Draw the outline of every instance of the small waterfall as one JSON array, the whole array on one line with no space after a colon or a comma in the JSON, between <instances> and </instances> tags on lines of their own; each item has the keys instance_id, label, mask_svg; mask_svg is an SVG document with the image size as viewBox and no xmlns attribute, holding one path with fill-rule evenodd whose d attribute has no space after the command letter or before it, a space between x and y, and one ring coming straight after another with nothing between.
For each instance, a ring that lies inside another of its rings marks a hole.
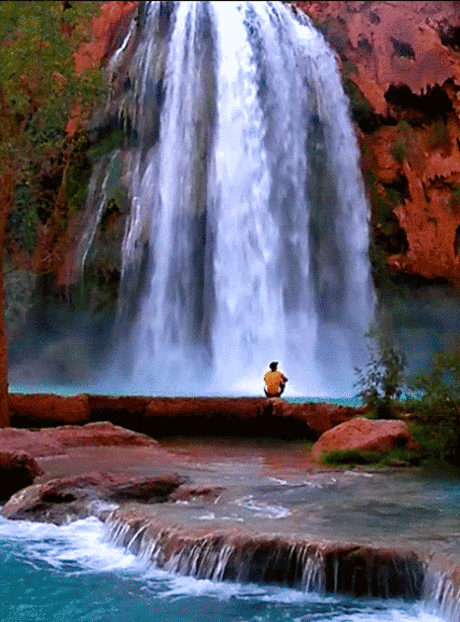
<instances>
[{"instance_id":1,"label":"small waterfall","mask_svg":"<svg viewBox=\"0 0 460 622\"><path fill-rule=\"evenodd\" d=\"M435 568L429 563L425 578L423 595L426 602L435 606L440 609L445 619L451 622L460 622L460 566L458 565L454 568Z\"/></svg>"},{"instance_id":2,"label":"small waterfall","mask_svg":"<svg viewBox=\"0 0 460 622\"><path fill-rule=\"evenodd\" d=\"M138 515L135 510L113 510L106 519L110 539L114 544L124 547L132 553L143 557L159 568L172 572L204 579L272 584L321 593L333 593L382 598L402 598L410 600L421 598L424 581L425 565L412 551L407 553L364 546L289 540L279 536L262 535L252 536L235 532L213 531L206 533L196 533L175 527L161 525L154 519Z\"/></svg>"},{"instance_id":3,"label":"small waterfall","mask_svg":"<svg viewBox=\"0 0 460 622\"><path fill-rule=\"evenodd\" d=\"M126 49L131 55L118 115L129 136L129 145L115 161L123 161L120 179L131 205L123 242L119 318L114 359L124 364L117 378L120 388L167 394L261 394L263 372L271 359L279 360L290 379L290 395L344 395L351 391L354 365L360 361L362 340L372 314L373 297L368 256L368 211L359 168L359 153L334 55L307 18L295 17L291 10L279 2L184 2L145 2L137 23L110 64L114 74L127 64ZM88 200L97 206L82 246L81 256L85 256L94 236L105 197Z\"/></svg>"}]
</instances>

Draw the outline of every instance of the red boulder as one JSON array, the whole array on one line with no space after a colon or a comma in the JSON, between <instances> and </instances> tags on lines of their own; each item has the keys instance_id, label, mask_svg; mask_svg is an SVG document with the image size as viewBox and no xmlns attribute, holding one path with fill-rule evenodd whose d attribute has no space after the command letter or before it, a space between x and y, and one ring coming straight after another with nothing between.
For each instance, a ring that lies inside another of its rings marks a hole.
<instances>
[{"instance_id":1,"label":"red boulder","mask_svg":"<svg viewBox=\"0 0 460 622\"><path fill-rule=\"evenodd\" d=\"M396 447L402 447L411 451L416 451L418 447L414 440L406 423L398 420L373 420L359 417L340 424L325 432L313 446L311 452L312 458L319 459L323 453L333 450L345 450L349 449L367 451L386 452Z\"/></svg>"}]
</instances>

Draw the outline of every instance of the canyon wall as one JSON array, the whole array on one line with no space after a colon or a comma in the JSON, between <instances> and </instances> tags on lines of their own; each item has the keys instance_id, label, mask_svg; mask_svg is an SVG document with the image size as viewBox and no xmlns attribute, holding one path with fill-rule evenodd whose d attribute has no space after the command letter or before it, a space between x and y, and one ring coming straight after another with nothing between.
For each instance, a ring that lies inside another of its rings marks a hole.
<instances>
[{"instance_id":1,"label":"canyon wall","mask_svg":"<svg viewBox=\"0 0 460 622\"><path fill-rule=\"evenodd\" d=\"M460 282L460 28L460 2L354 2L300 1L293 4L310 16L336 51L341 63L344 85L357 123L362 152L362 165L372 205L372 224L374 237L373 260L376 273L385 267L400 275L417 275L430 279L443 279L453 284Z\"/></svg>"},{"instance_id":2,"label":"canyon wall","mask_svg":"<svg viewBox=\"0 0 460 622\"><path fill-rule=\"evenodd\" d=\"M402 1L395 2L333 1L297 1L288 4L308 14L337 53L342 71L344 87L349 98L361 145L363 170L372 207L373 247L371 251L377 287L381 273L389 270L397 275L418 275L427 279L441 279L456 285L460 278L460 2ZM77 65L84 65L97 59L105 60L120 43L127 24L137 6L137 2L107 2L103 3L100 16L94 20L94 38L76 57Z\"/></svg>"}]
</instances>

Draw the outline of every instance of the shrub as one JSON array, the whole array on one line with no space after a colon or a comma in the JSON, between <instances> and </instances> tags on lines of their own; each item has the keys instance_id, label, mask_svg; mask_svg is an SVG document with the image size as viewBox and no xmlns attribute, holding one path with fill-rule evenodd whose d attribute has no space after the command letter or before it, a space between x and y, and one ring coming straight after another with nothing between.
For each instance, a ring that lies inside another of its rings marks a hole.
<instances>
[{"instance_id":1,"label":"shrub","mask_svg":"<svg viewBox=\"0 0 460 622\"><path fill-rule=\"evenodd\" d=\"M401 120L396 127L396 138L391 151L393 158L401 165L409 156L413 150L414 140L414 131L411 125L407 121Z\"/></svg>"},{"instance_id":2,"label":"shrub","mask_svg":"<svg viewBox=\"0 0 460 622\"><path fill-rule=\"evenodd\" d=\"M401 139L397 139L393 145L392 150L392 155L394 160L401 164L407 159L408 153L408 148L406 143Z\"/></svg>"},{"instance_id":3,"label":"shrub","mask_svg":"<svg viewBox=\"0 0 460 622\"><path fill-rule=\"evenodd\" d=\"M430 126L429 139L429 144L432 149L447 147L450 145L450 140L447 125L442 121L437 121Z\"/></svg>"},{"instance_id":4,"label":"shrub","mask_svg":"<svg viewBox=\"0 0 460 622\"><path fill-rule=\"evenodd\" d=\"M322 463L328 466L340 466L369 465L381 467L390 466L418 466L420 459L418 453L410 452L401 448L396 448L390 451L386 452L365 451L353 449L339 450L333 450L325 453L321 459Z\"/></svg>"},{"instance_id":5,"label":"shrub","mask_svg":"<svg viewBox=\"0 0 460 622\"><path fill-rule=\"evenodd\" d=\"M414 427L414 432L417 442L421 445L425 457L429 457L440 462L446 461L458 465L460 457L460 351L442 352L435 355L433 362L432 369L425 373L419 373L413 378L412 383L415 393L405 404L406 409L414 413L416 423Z\"/></svg>"},{"instance_id":6,"label":"shrub","mask_svg":"<svg viewBox=\"0 0 460 622\"><path fill-rule=\"evenodd\" d=\"M453 190L449 200L449 208L455 213L456 213L460 212L460 186L456 186Z\"/></svg>"},{"instance_id":7,"label":"shrub","mask_svg":"<svg viewBox=\"0 0 460 622\"><path fill-rule=\"evenodd\" d=\"M358 378L355 385L359 390L357 395L362 399L367 408L379 418L394 418L395 402L400 399L406 387L405 378L405 355L394 347L388 334L379 329L368 332L368 341L369 361L364 369L354 368Z\"/></svg>"}]
</instances>

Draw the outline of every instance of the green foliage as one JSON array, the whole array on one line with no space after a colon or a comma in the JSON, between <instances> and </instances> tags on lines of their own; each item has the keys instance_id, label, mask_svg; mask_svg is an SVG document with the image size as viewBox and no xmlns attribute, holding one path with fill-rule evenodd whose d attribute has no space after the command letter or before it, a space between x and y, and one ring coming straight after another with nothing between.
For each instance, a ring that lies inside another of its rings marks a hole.
<instances>
[{"instance_id":1,"label":"green foliage","mask_svg":"<svg viewBox=\"0 0 460 622\"><path fill-rule=\"evenodd\" d=\"M405 408L415 415L417 440L423 448L425 455L440 461L445 461L457 463L460 457L459 445L460 441L460 351L440 352L434 358L432 368L427 372L417 374L412 380L412 385L415 393L405 404Z\"/></svg>"},{"instance_id":2,"label":"green foliage","mask_svg":"<svg viewBox=\"0 0 460 622\"><path fill-rule=\"evenodd\" d=\"M397 123L396 129L398 133L408 138L409 137L414 135L414 131L412 127L407 121L403 120L402 120Z\"/></svg>"},{"instance_id":3,"label":"green foliage","mask_svg":"<svg viewBox=\"0 0 460 622\"><path fill-rule=\"evenodd\" d=\"M439 120L431 124L429 135L429 144L432 149L441 148L450 146L450 140L447 125L443 121Z\"/></svg>"},{"instance_id":4,"label":"green foliage","mask_svg":"<svg viewBox=\"0 0 460 622\"><path fill-rule=\"evenodd\" d=\"M460 186L455 186L457 187L454 187L453 191L449 200L449 207L453 212L458 213L460 212Z\"/></svg>"},{"instance_id":5,"label":"green foliage","mask_svg":"<svg viewBox=\"0 0 460 622\"><path fill-rule=\"evenodd\" d=\"M392 206L395 207L404 203L404 197L402 193L395 189L390 187L386 189L386 193L389 201Z\"/></svg>"},{"instance_id":6,"label":"green foliage","mask_svg":"<svg viewBox=\"0 0 460 622\"><path fill-rule=\"evenodd\" d=\"M359 89L349 77L352 73L348 67L345 67L342 76L342 84L344 92L348 99L351 112L353 118L363 132L368 133L373 132L380 124L378 117L374 112L368 100L364 97Z\"/></svg>"},{"instance_id":7,"label":"green foliage","mask_svg":"<svg viewBox=\"0 0 460 622\"><path fill-rule=\"evenodd\" d=\"M370 359L364 370L357 369L358 379L356 386L360 389L358 394L369 410L368 416L382 418L393 417L402 409L412 415L408 421L415 440L421 448L418 454L419 464L427 466L460 465L460 350L450 352L442 351L434 356L431 370L419 373L407 380L404 373L405 363L405 356L394 348L388 336L380 330L371 332ZM371 463L372 456L350 456L338 454L327 459L329 464L350 463L360 464ZM415 464L415 457L401 456L400 461ZM410 396L402 402L401 398L405 394ZM384 460L397 459L389 456Z\"/></svg>"},{"instance_id":8,"label":"green foliage","mask_svg":"<svg viewBox=\"0 0 460 622\"><path fill-rule=\"evenodd\" d=\"M388 333L374 329L368 333L368 345L369 359L365 369L355 368L357 379L355 385L359 390L357 394L363 401L367 408L379 418L393 418L394 416L396 402L401 398L406 387L405 378L405 357L403 353L394 347Z\"/></svg>"},{"instance_id":9,"label":"green foliage","mask_svg":"<svg viewBox=\"0 0 460 622\"><path fill-rule=\"evenodd\" d=\"M121 148L125 139L125 134L120 130L111 131L111 132L93 144L88 151L88 158L93 162L97 161L101 157L109 154L116 150Z\"/></svg>"},{"instance_id":10,"label":"green foliage","mask_svg":"<svg viewBox=\"0 0 460 622\"><path fill-rule=\"evenodd\" d=\"M358 72L357 66L350 60L345 60L342 64L342 72L344 76L348 77L354 74L357 74Z\"/></svg>"},{"instance_id":11,"label":"green foliage","mask_svg":"<svg viewBox=\"0 0 460 622\"><path fill-rule=\"evenodd\" d=\"M346 94L350 102L351 109L354 115L372 115L372 108L367 99L363 96L358 88L349 78L343 80L343 87Z\"/></svg>"},{"instance_id":12,"label":"green foliage","mask_svg":"<svg viewBox=\"0 0 460 622\"><path fill-rule=\"evenodd\" d=\"M414 135L414 131L410 124L406 121L402 120L396 126L397 137L392 147L391 153L394 159L400 164L407 160L413 149Z\"/></svg>"},{"instance_id":13,"label":"green foliage","mask_svg":"<svg viewBox=\"0 0 460 622\"><path fill-rule=\"evenodd\" d=\"M407 159L408 153L408 149L406 144L403 139L397 139L393 144L391 153L395 161L401 164Z\"/></svg>"},{"instance_id":14,"label":"green foliage","mask_svg":"<svg viewBox=\"0 0 460 622\"><path fill-rule=\"evenodd\" d=\"M396 448L387 452L365 451L356 449L334 450L327 452L321 457L321 462L328 466L345 466L350 467L356 465L368 465L377 467L400 466L406 467L419 465L420 461L420 456L416 453L405 450L401 448Z\"/></svg>"},{"instance_id":15,"label":"green foliage","mask_svg":"<svg viewBox=\"0 0 460 622\"><path fill-rule=\"evenodd\" d=\"M36 234L39 221L38 212L39 207L34 193L31 188L27 183L21 182L16 189L16 202L15 209L9 212L6 222L6 233L10 240L14 241L31 253L35 246Z\"/></svg>"},{"instance_id":16,"label":"green foliage","mask_svg":"<svg viewBox=\"0 0 460 622\"><path fill-rule=\"evenodd\" d=\"M3 102L10 114L14 115L14 120L33 142L41 144L63 139L63 129L74 104L97 95L102 86L101 73L90 70L77 74L71 57L75 47L83 41L84 37L81 26L94 12L100 3L92 2L74 2L68 10L63 11L61 3L53 1L30 1L25 3L9 2L0 2L0 80Z\"/></svg>"},{"instance_id":17,"label":"green foliage","mask_svg":"<svg viewBox=\"0 0 460 622\"><path fill-rule=\"evenodd\" d=\"M378 194L375 198L375 200L373 204L374 208L374 216L377 222L381 225L383 225L383 229L384 233L388 234L391 232L387 229L391 226L392 220L392 214L394 207L393 203L389 200L387 194Z\"/></svg>"},{"instance_id":18,"label":"green foliage","mask_svg":"<svg viewBox=\"0 0 460 622\"><path fill-rule=\"evenodd\" d=\"M82 207L86 198L88 185L91 175L91 165L86 152L86 143L83 143L81 147L74 150L73 156L68 169L67 176L67 181L65 189L65 194L70 211L74 211Z\"/></svg>"},{"instance_id":19,"label":"green foliage","mask_svg":"<svg viewBox=\"0 0 460 622\"><path fill-rule=\"evenodd\" d=\"M88 37L88 23L102 2L73 2L64 10L63 3L55 1L0 2L0 179L12 180L15 193L12 204L2 205L1 209L13 211L8 215L7 234L29 251L33 250L36 228L39 221L45 222L54 212L62 221L66 216L62 209L65 203L67 175L73 152L81 142L78 135L68 136L65 127L71 116L77 109L82 123L107 90L102 72L95 67L76 72L73 53Z\"/></svg>"},{"instance_id":20,"label":"green foliage","mask_svg":"<svg viewBox=\"0 0 460 622\"><path fill-rule=\"evenodd\" d=\"M346 27L344 23L338 19L332 18L328 18L327 21L321 21L312 17L312 20L316 28L321 31L324 37L332 47L336 49L339 55L343 56L346 47L348 42L348 37Z\"/></svg>"}]
</instances>

